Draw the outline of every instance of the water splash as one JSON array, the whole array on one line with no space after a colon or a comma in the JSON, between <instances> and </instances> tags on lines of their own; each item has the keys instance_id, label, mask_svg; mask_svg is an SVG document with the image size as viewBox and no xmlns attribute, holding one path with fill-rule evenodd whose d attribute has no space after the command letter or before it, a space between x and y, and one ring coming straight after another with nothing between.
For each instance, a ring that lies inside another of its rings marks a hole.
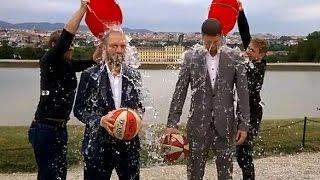
<instances>
[{"instance_id":1,"label":"water splash","mask_svg":"<svg viewBox=\"0 0 320 180\"><path fill-rule=\"evenodd\" d=\"M136 47L132 46L131 47L128 43L126 50L126 52L124 60L124 64L126 64L126 65L135 69L138 69L139 68L141 64L139 59L139 55Z\"/></svg>"}]
</instances>

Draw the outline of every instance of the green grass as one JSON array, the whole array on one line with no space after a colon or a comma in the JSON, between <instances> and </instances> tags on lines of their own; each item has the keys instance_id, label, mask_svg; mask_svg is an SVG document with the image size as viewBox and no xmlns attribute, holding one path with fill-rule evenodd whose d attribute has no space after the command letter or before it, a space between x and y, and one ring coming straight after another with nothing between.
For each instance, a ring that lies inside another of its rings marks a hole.
<instances>
[{"instance_id":1,"label":"green grass","mask_svg":"<svg viewBox=\"0 0 320 180\"><path fill-rule=\"evenodd\" d=\"M273 121L269 120L263 121L255 146L255 157L261 157L272 156L284 154L292 154L302 152L320 152L320 123L308 122L307 127L306 140L304 149L301 145L303 126L303 122L286 127L278 128L277 127L296 122L301 120L295 119L297 120L289 120ZM27 172L32 172L36 171L36 166L33 151L28 141L27 135L28 127L0 127L0 173ZM159 138L165 126L157 124L153 125L144 126L140 133L141 141L141 162L143 167L161 163L163 163L162 156L159 146ZM68 149L68 163L70 167L78 164L83 160L80 152L84 127L80 126L69 126L68 129L69 136ZM314 119L316 120L320 122L320 119Z\"/></svg>"},{"instance_id":2,"label":"green grass","mask_svg":"<svg viewBox=\"0 0 320 180\"><path fill-rule=\"evenodd\" d=\"M0 172L30 171L34 171L36 168L34 161L34 157L31 147L28 143L27 138L27 127L0 127Z\"/></svg>"},{"instance_id":3,"label":"green grass","mask_svg":"<svg viewBox=\"0 0 320 180\"><path fill-rule=\"evenodd\" d=\"M0 172L6 172L10 173L15 172L35 172L36 168L35 160L32 148L28 141L28 127L0 127ZM68 149L68 162L69 166L71 166L79 163L82 159L80 151L83 131L83 127L79 126L69 126L68 129L69 136Z\"/></svg>"},{"instance_id":4,"label":"green grass","mask_svg":"<svg viewBox=\"0 0 320 180\"><path fill-rule=\"evenodd\" d=\"M297 122L298 120L282 120L280 121L267 121L263 122L262 126L258 135L255 146L255 155L259 157L259 156L263 156L263 157L272 155L285 154L290 154L302 152L320 152L320 123L316 123L309 121L307 123L306 130L305 143L305 147L302 147L303 127L303 122L295 124L286 127L276 128L280 126ZM314 119L319 122L319 119Z\"/></svg>"}]
</instances>

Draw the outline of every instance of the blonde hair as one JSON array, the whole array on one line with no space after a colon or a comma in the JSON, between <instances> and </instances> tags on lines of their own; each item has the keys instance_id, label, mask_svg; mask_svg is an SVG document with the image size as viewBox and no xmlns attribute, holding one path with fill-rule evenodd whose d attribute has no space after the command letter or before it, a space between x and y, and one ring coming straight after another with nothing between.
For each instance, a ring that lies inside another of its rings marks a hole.
<instances>
[{"instance_id":1,"label":"blonde hair","mask_svg":"<svg viewBox=\"0 0 320 180\"><path fill-rule=\"evenodd\" d=\"M112 33L117 33L121 34L125 36L124 32L121 30L113 29L111 29L106 32L105 33L103 37L102 36L101 40L105 45L108 43L109 38Z\"/></svg>"},{"instance_id":2,"label":"blonde hair","mask_svg":"<svg viewBox=\"0 0 320 180\"><path fill-rule=\"evenodd\" d=\"M255 44L258 48L259 49L259 53L267 53L268 49L268 43L265 39L257 38L253 38L251 41L251 43Z\"/></svg>"}]
</instances>

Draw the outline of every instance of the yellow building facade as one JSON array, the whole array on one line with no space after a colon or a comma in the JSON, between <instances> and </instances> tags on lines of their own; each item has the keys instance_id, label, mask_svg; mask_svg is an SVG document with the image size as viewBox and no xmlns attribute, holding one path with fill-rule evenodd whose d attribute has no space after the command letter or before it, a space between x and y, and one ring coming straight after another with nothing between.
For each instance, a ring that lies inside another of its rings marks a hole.
<instances>
[{"instance_id":1,"label":"yellow building facade","mask_svg":"<svg viewBox=\"0 0 320 180\"><path fill-rule=\"evenodd\" d=\"M140 62L145 62L149 63L156 62L177 62L181 60L182 55L185 50L186 49L182 46L178 45L173 45L175 46L154 47L137 47L138 52L139 54Z\"/></svg>"}]
</instances>

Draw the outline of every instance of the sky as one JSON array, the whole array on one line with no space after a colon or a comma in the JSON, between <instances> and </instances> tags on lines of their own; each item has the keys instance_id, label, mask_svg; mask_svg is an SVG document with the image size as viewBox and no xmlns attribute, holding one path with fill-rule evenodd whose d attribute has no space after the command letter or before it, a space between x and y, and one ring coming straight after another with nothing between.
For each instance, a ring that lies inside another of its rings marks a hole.
<instances>
[{"instance_id":1,"label":"sky","mask_svg":"<svg viewBox=\"0 0 320 180\"><path fill-rule=\"evenodd\" d=\"M153 31L170 32L199 32L202 21L207 17L209 6L213 0L118 0L122 10L124 18L124 27L139 29L148 29ZM247 18L249 22L251 33L271 33L277 35L306 35L314 31L320 31L320 0L242 0ZM36 22L65 23L79 7L80 0L2 0L0 8L0 20L12 23L31 22Z\"/></svg>"}]
</instances>

